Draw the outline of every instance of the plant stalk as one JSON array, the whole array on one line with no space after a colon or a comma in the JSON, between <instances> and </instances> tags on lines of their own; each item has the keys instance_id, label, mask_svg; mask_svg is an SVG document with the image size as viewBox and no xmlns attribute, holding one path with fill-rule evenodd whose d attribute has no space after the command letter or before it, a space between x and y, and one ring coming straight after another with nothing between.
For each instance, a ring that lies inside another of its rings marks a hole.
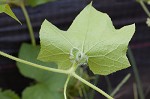
<instances>
[{"instance_id":1,"label":"plant stalk","mask_svg":"<svg viewBox=\"0 0 150 99\"><path fill-rule=\"evenodd\" d=\"M20 59L5 53L0 51L0 55L1 55L8 58L19 62L22 63L35 67L40 69L52 72L63 73L63 74L67 74L71 71L69 70L62 70L48 67L41 65L36 64L31 62Z\"/></svg>"},{"instance_id":2,"label":"plant stalk","mask_svg":"<svg viewBox=\"0 0 150 99\"><path fill-rule=\"evenodd\" d=\"M135 77L136 83L137 83L137 87L140 98L141 99L145 99L144 96L142 85L140 79L138 71L134 57L130 47L128 49L128 53L129 59L131 63Z\"/></svg>"},{"instance_id":3,"label":"plant stalk","mask_svg":"<svg viewBox=\"0 0 150 99\"><path fill-rule=\"evenodd\" d=\"M93 90L89 93L91 93L89 97L91 97L88 99L94 99L95 91L96 90ZM96 75L94 82L95 87L96 86L99 80L99 75Z\"/></svg>"},{"instance_id":4,"label":"plant stalk","mask_svg":"<svg viewBox=\"0 0 150 99\"><path fill-rule=\"evenodd\" d=\"M134 99L138 99L138 94L137 90L136 83L133 83L133 89Z\"/></svg>"},{"instance_id":5,"label":"plant stalk","mask_svg":"<svg viewBox=\"0 0 150 99\"><path fill-rule=\"evenodd\" d=\"M132 74L127 74L124 78L117 86L111 94L111 96L114 96L119 90L127 81L130 77L131 75Z\"/></svg>"},{"instance_id":6,"label":"plant stalk","mask_svg":"<svg viewBox=\"0 0 150 99\"><path fill-rule=\"evenodd\" d=\"M0 51L0 55L1 55L10 59L23 63L34 67L42 69L47 71L60 73L69 75L74 77L82 82L92 88L100 93L109 99L115 99L113 98L106 93L102 90L90 83L79 76L74 72L75 70L74 66L72 67L68 70L64 70L56 69L44 66L40 65L27 61L26 61L22 59L20 59L5 53Z\"/></svg>"},{"instance_id":7,"label":"plant stalk","mask_svg":"<svg viewBox=\"0 0 150 99\"><path fill-rule=\"evenodd\" d=\"M109 99L115 99L113 98L106 93L102 90L90 83L79 76L75 73L72 73L72 76L79 80L83 83L97 91Z\"/></svg>"},{"instance_id":8,"label":"plant stalk","mask_svg":"<svg viewBox=\"0 0 150 99\"><path fill-rule=\"evenodd\" d=\"M145 12L148 16L149 17L150 17L150 13L148 9L144 3L143 0L140 0L139 2L141 6Z\"/></svg>"},{"instance_id":9,"label":"plant stalk","mask_svg":"<svg viewBox=\"0 0 150 99\"><path fill-rule=\"evenodd\" d=\"M27 11L23 2L20 4L20 6L21 8L25 17L27 25L29 32L31 40L32 45L35 46L36 46L36 42L33 30L29 16Z\"/></svg>"},{"instance_id":10,"label":"plant stalk","mask_svg":"<svg viewBox=\"0 0 150 99\"><path fill-rule=\"evenodd\" d=\"M112 91L112 87L111 82L108 76L105 76L105 78L108 88L107 87L108 90L109 95Z\"/></svg>"},{"instance_id":11,"label":"plant stalk","mask_svg":"<svg viewBox=\"0 0 150 99\"><path fill-rule=\"evenodd\" d=\"M66 92L68 83L70 79L70 75L68 75L67 79L64 86L64 99L67 99L67 95Z\"/></svg>"}]
</instances>

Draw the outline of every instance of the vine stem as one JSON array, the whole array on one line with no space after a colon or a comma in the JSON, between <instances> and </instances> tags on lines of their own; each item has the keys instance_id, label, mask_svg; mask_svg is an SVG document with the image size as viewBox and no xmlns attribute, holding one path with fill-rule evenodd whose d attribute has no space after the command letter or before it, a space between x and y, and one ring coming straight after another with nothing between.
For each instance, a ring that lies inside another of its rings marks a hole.
<instances>
[{"instance_id":1,"label":"vine stem","mask_svg":"<svg viewBox=\"0 0 150 99\"><path fill-rule=\"evenodd\" d=\"M1 55L10 59L23 63L34 67L42 69L48 71L60 73L69 75L74 77L82 82L88 86L92 88L100 93L109 99L114 99L102 90L90 83L79 76L75 73L75 67L74 66L72 67L68 70L64 70L56 69L48 67L41 65L36 64L28 61L26 61L22 59L20 59L5 53L0 51L0 55ZM68 81L65 83L68 83L69 79ZM66 85L67 87L67 84Z\"/></svg>"},{"instance_id":2,"label":"vine stem","mask_svg":"<svg viewBox=\"0 0 150 99\"><path fill-rule=\"evenodd\" d=\"M148 9L144 3L143 0L140 0L139 2L145 12L148 16L149 17L150 17L150 13Z\"/></svg>"},{"instance_id":3,"label":"vine stem","mask_svg":"<svg viewBox=\"0 0 150 99\"><path fill-rule=\"evenodd\" d=\"M67 79L64 86L64 99L67 99L67 95L66 92L68 83L70 79L70 75L68 75Z\"/></svg>"},{"instance_id":4,"label":"vine stem","mask_svg":"<svg viewBox=\"0 0 150 99\"><path fill-rule=\"evenodd\" d=\"M23 63L31 66L45 70L53 72L61 73L66 74L70 73L69 72L68 70L64 70L56 69L48 67L41 65L37 64L27 61L20 59L5 53L0 51L0 55L4 56L10 59Z\"/></svg>"},{"instance_id":5,"label":"vine stem","mask_svg":"<svg viewBox=\"0 0 150 99\"><path fill-rule=\"evenodd\" d=\"M74 61L70 69L69 70L68 76L64 86L64 99L67 99L67 95L66 92L68 83L70 79L71 75L72 72L76 72L75 71L77 67L75 66L77 65L75 61Z\"/></svg>"},{"instance_id":6,"label":"vine stem","mask_svg":"<svg viewBox=\"0 0 150 99\"><path fill-rule=\"evenodd\" d=\"M137 90L136 83L133 83L133 89L134 99L138 99L138 94Z\"/></svg>"},{"instance_id":7,"label":"vine stem","mask_svg":"<svg viewBox=\"0 0 150 99\"><path fill-rule=\"evenodd\" d=\"M142 86L140 78L137 67L134 57L132 51L130 47L128 47L128 53L127 51L129 58L129 59L131 63L135 77L136 83L137 83L137 87L140 98L141 99L145 99Z\"/></svg>"},{"instance_id":8,"label":"vine stem","mask_svg":"<svg viewBox=\"0 0 150 99\"><path fill-rule=\"evenodd\" d=\"M90 83L79 76L75 73L72 73L72 76L79 80L83 83L97 91L109 99L115 99L113 98L106 93L102 90Z\"/></svg>"},{"instance_id":9,"label":"vine stem","mask_svg":"<svg viewBox=\"0 0 150 99\"><path fill-rule=\"evenodd\" d=\"M27 11L23 2L20 4L20 6L21 8L25 17L27 24L30 36L32 45L35 46L36 46L36 43L33 30L29 16Z\"/></svg>"},{"instance_id":10,"label":"vine stem","mask_svg":"<svg viewBox=\"0 0 150 99\"><path fill-rule=\"evenodd\" d=\"M94 99L95 91L96 90L93 90L89 93L91 93L90 96L90 98L88 99ZM96 75L96 77L94 81L94 85L98 85L97 84L99 80L99 75Z\"/></svg>"},{"instance_id":11,"label":"vine stem","mask_svg":"<svg viewBox=\"0 0 150 99\"><path fill-rule=\"evenodd\" d=\"M105 78L108 88L107 87L108 90L109 95L112 91L112 87L111 82L108 76L105 76Z\"/></svg>"},{"instance_id":12,"label":"vine stem","mask_svg":"<svg viewBox=\"0 0 150 99\"><path fill-rule=\"evenodd\" d=\"M120 89L128 80L131 76L130 72L129 74L127 74L124 78L117 86L111 94L111 96L114 96Z\"/></svg>"}]
</instances>

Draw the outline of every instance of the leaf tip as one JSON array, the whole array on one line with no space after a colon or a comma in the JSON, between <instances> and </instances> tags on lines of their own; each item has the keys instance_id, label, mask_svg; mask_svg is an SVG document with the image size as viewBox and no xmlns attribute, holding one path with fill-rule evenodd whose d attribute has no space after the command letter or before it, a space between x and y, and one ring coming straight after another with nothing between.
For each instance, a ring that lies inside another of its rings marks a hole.
<instances>
[{"instance_id":1,"label":"leaf tip","mask_svg":"<svg viewBox=\"0 0 150 99\"><path fill-rule=\"evenodd\" d=\"M134 33L136 29L136 26L134 22L133 24L129 25L133 31Z\"/></svg>"},{"instance_id":2,"label":"leaf tip","mask_svg":"<svg viewBox=\"0 0 150 99\"><path fill-rule=\"evenodd\" d=\"M20 24L21 25L22 25L21 21L17 20Z\"/></svg>"},{"instance_id":3,"label":"leaf tip","mask_svg":"<svg viewBox=\"0 0 150 99\"><path fill-rule=\"evenodd\" d=\"M134 24L136 23L132 24L134 28L136 28L136 24Z\"/></svg>"},{"instance_id":4,"label":"leaf tip","mask_svg":"<svg viewBox=\"0 0 150 99\"><path fill-rule=\"evenodd\" d=\"M42 29L42 27L47 26L47 24L50 22L46 19L45 19L42 24L41 27L40 32Z\"/></svg>"},{"instance_id":5,"label":"leaf tip","mask_svg":"<svg viewBox=\"0 0 150 99\"><path fill-rule=\"evenodd\" d=\"M89 5L92 6L93 2L93 0L92 0Z\"/></svg>"},{"instance_id":6,"label":"leaf tip","mask_svg":"<svg viewBox=\"0 0 150 99\"><path fill-rule=\"evenodd\" d=\"M134 23L129 26L132 26L134 29L136 27L135 23Z\"/></svg>"},{"instance_id":7,"label":"leaf tip","mask_svg":"<svg viewBox=\"0 0 150 99\"><path fill-rule=\"evenodd\" d=\"M43 22L44 23L49 21L47 20L46 18Z\"/></svg>"}]
</instances>

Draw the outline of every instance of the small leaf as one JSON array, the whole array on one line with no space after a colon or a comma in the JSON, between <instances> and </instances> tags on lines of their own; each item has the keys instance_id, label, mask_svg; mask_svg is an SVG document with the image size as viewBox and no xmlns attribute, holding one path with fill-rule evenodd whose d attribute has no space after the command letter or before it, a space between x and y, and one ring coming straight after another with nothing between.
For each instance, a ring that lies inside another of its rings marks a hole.
<instances>
[{"instance_id":1,"label":"small leaf","mask_svg":"<svg viewBox=\"0 0 150 99\"><path fill-rule=\"evenodd\" d=\"M59 68L63 69L67 69L71 67L72 61L70 58L72 54L72 49L77 49L79 50L77 54L80 53L79 57L77 58L81 58L80 62L84 62L81 60L83 60L88 63L90 69L96 74L107 75L109 74L128 67L130 66L129 62L126 56L127 47L129 42L135 31L135 27L134 23L133 25L126 26L120 29L115 29L113 25L111 20L107 14L97 11L93 6L92 8L92 4L89 4L88 6L84 8L81 12L75 19L69 29L66 31L59 30L59 29L46 20L43 23L41 27L40 31L41 49L39 54L38 59L44 61L44 62L48 62L52 61L57 63Z\"/></svg>"},{"instance_id":2,"label":"small leaf","mask_svg":"<svg viewBox=\"0 0 150 99\"><path fill-rule=\"evenodd\" d=\"M9 5L7 4L4 4L0 5L0 13L5 13L17 21L21 24L21 23L12 11Z\"/></svg>"},{"instance_id":3,"label":"small leaf","mask_svg":"<svg viewBox=\"0 0 150 99\"><path fill-rule=\"evenodd\" d=\"M18 95L14 92L10 90L1 91L0 89L0 99L20 99Z\"/></svg>"},{"instance_id":4,"label":"small leaf","mask_svg":"<svg viewBox=\"0 0 150 99\"><path fill-rule=\"evenodd\" d=\"M51 79L51 83L50 81L49 84L42 83L38 83L35 85L28 87L23 91L23 95L22 99L63 99L63 88L64 82L60 80L62 80L61 77L62 79L61 75L60 78L56 78L52 80ZM58 75L60 75L59 73ZM52 74L51 76L53 76ZM56 77L55 75L54 77Z\"/></svg>"},{"instance_id":5,"label":"small leaf","mask_svg":"<svg viewBox=\"0 0 150 99\"><path fill-rule=\"evenodd\" d=\"M17 62L18 67L21 73L26 77L32 78L32 79L36 80L37 83L36 84L26 88L23 92L23 99L62 99L63 95L63 89L66 78L66 75L55 73L43 70L30 66L20 63ZM36 59L39 52L40 48L39 46L33 46L29 44L23 44L21 47L19 54L19 58L35 63L46 66L55 68L57 65L54 63L45 63L40 61Z\"/></svg>"},{"instance_id":6,"label":"small leaf","mask_svg":"<svg viewBox=\"0 0 150 99\"><path fill-rule=\"evenodd\" d=\"M29 5L33 7L36 6L49 2L55 1L57 0L27 0L25 1L26 5Z\"/></svg>"},{"instance_id":7,"label":"small leaf","mask_svg":"<svg viewBox=\"0 0 150 99\"><path fill-rule=\"evenodd\" d=\"M50 67L54 67L53 68L57 66L55 63L45 63L40 61L36 59L38 55L40 48L39 46L33 46L29 44L24 43L24 45L23 43L20 49L19 54L19 56L18 57L22 59L36 63L42 65ZM49 71L42 70L38 68L33 67L28 65L17 62L17 65L21 73L26 77L28 77L32 79L36 79L34 80L41 82L39 81L43 81L48 79L50 78L49 74L50 75L53 73L51 72L47 72Z\"/></svg>"}]
</instances>

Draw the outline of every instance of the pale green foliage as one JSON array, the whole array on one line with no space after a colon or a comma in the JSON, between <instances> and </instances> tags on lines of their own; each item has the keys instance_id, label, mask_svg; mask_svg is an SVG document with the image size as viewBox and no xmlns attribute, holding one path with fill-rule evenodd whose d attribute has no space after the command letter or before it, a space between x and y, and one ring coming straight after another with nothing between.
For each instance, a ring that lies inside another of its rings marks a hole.
<instances>
[{"instance_id":1,"label":"pale green foliage","mask_svg":"<svg viewBox=\"0 0 150 99\"><path fill-rule=\"evenodd\" d=\"M36 80L37 83L34 85L26 88L23 92L23 98L21 99L63 99L63 87L66 79L66 75L50 72L33 67L32 67L28 65L17 62L17 64L21 73L26 77L28 77ZM23 44L21 47L19 54L19 58L32 62L42 65L55 68L56 66L56 64L52 63L44 63L36 59L39 52L40 48L39 46L33 46L29 44Z\"/></svg>"},{"instance_id":2,"label":"pale green foliage","mask_svg":"<svg viewBox=\"0 0 150 99\"><path fill-rule=\"evenodd\" d=\"M0 13L5 13L17 21L21 24L21 23L12 11L9 5L7 4L4 4L0 5Z\"/></svg>"},{"instance_id":3,"label":"pale green foliage","mask_svg":"<svg viewBox=\"0 0 150 99\"><path fill-rule=\"evenodd\" d=\"M129 42L135 31L135 27L134 23L133 25L126 26L120 29L115 29L113 25L111 20L107 14L98 11L89 4L75 19L69 29L66 31L59 30L59 29L46 20L43 23L41 27L40 33L41 45L41 50L39 55L38 58L39 59L46 62L50 62L51 61L56 62L61 69L66 69L70 68L72 63L70 59L70 53L73 48L75 48L79 50L79 52L84 54L88 56L87 62L91 70L96 74L106 75L117 71L126 68L130 66L129 62L126 56L127 47Z\"/></svg>"},{"instance_id":4,"label":"pale green foliage","mask_svg":"<svg viewBox=\"0 0 150 99\"><path fill-rule=\"evenodd\" d=\"M18 95L14 92L10 90L6 90L4 91L0 90L0 99L20 99Z\"/></svg>"},{"instance_id":5,"label":"pale green foliage","mask_svg":"<svg viewBox=\"0 0 150 99\"><path fill-rule=\"evenodd\" d=\"M42 60L43 61L53 61L57 63L59 67L59 68L66 69L70 68L72 64L70 61L69 57L70 55L70 51L73 46L70 43L70 41L68 41L68 37L67 39L64 34L66 34L65 31L62 31L58 29L53 25L47 21L45 20L40 31L41 47L41 51L38 57L38 59Z\"/></svg>"}]
</instances>

